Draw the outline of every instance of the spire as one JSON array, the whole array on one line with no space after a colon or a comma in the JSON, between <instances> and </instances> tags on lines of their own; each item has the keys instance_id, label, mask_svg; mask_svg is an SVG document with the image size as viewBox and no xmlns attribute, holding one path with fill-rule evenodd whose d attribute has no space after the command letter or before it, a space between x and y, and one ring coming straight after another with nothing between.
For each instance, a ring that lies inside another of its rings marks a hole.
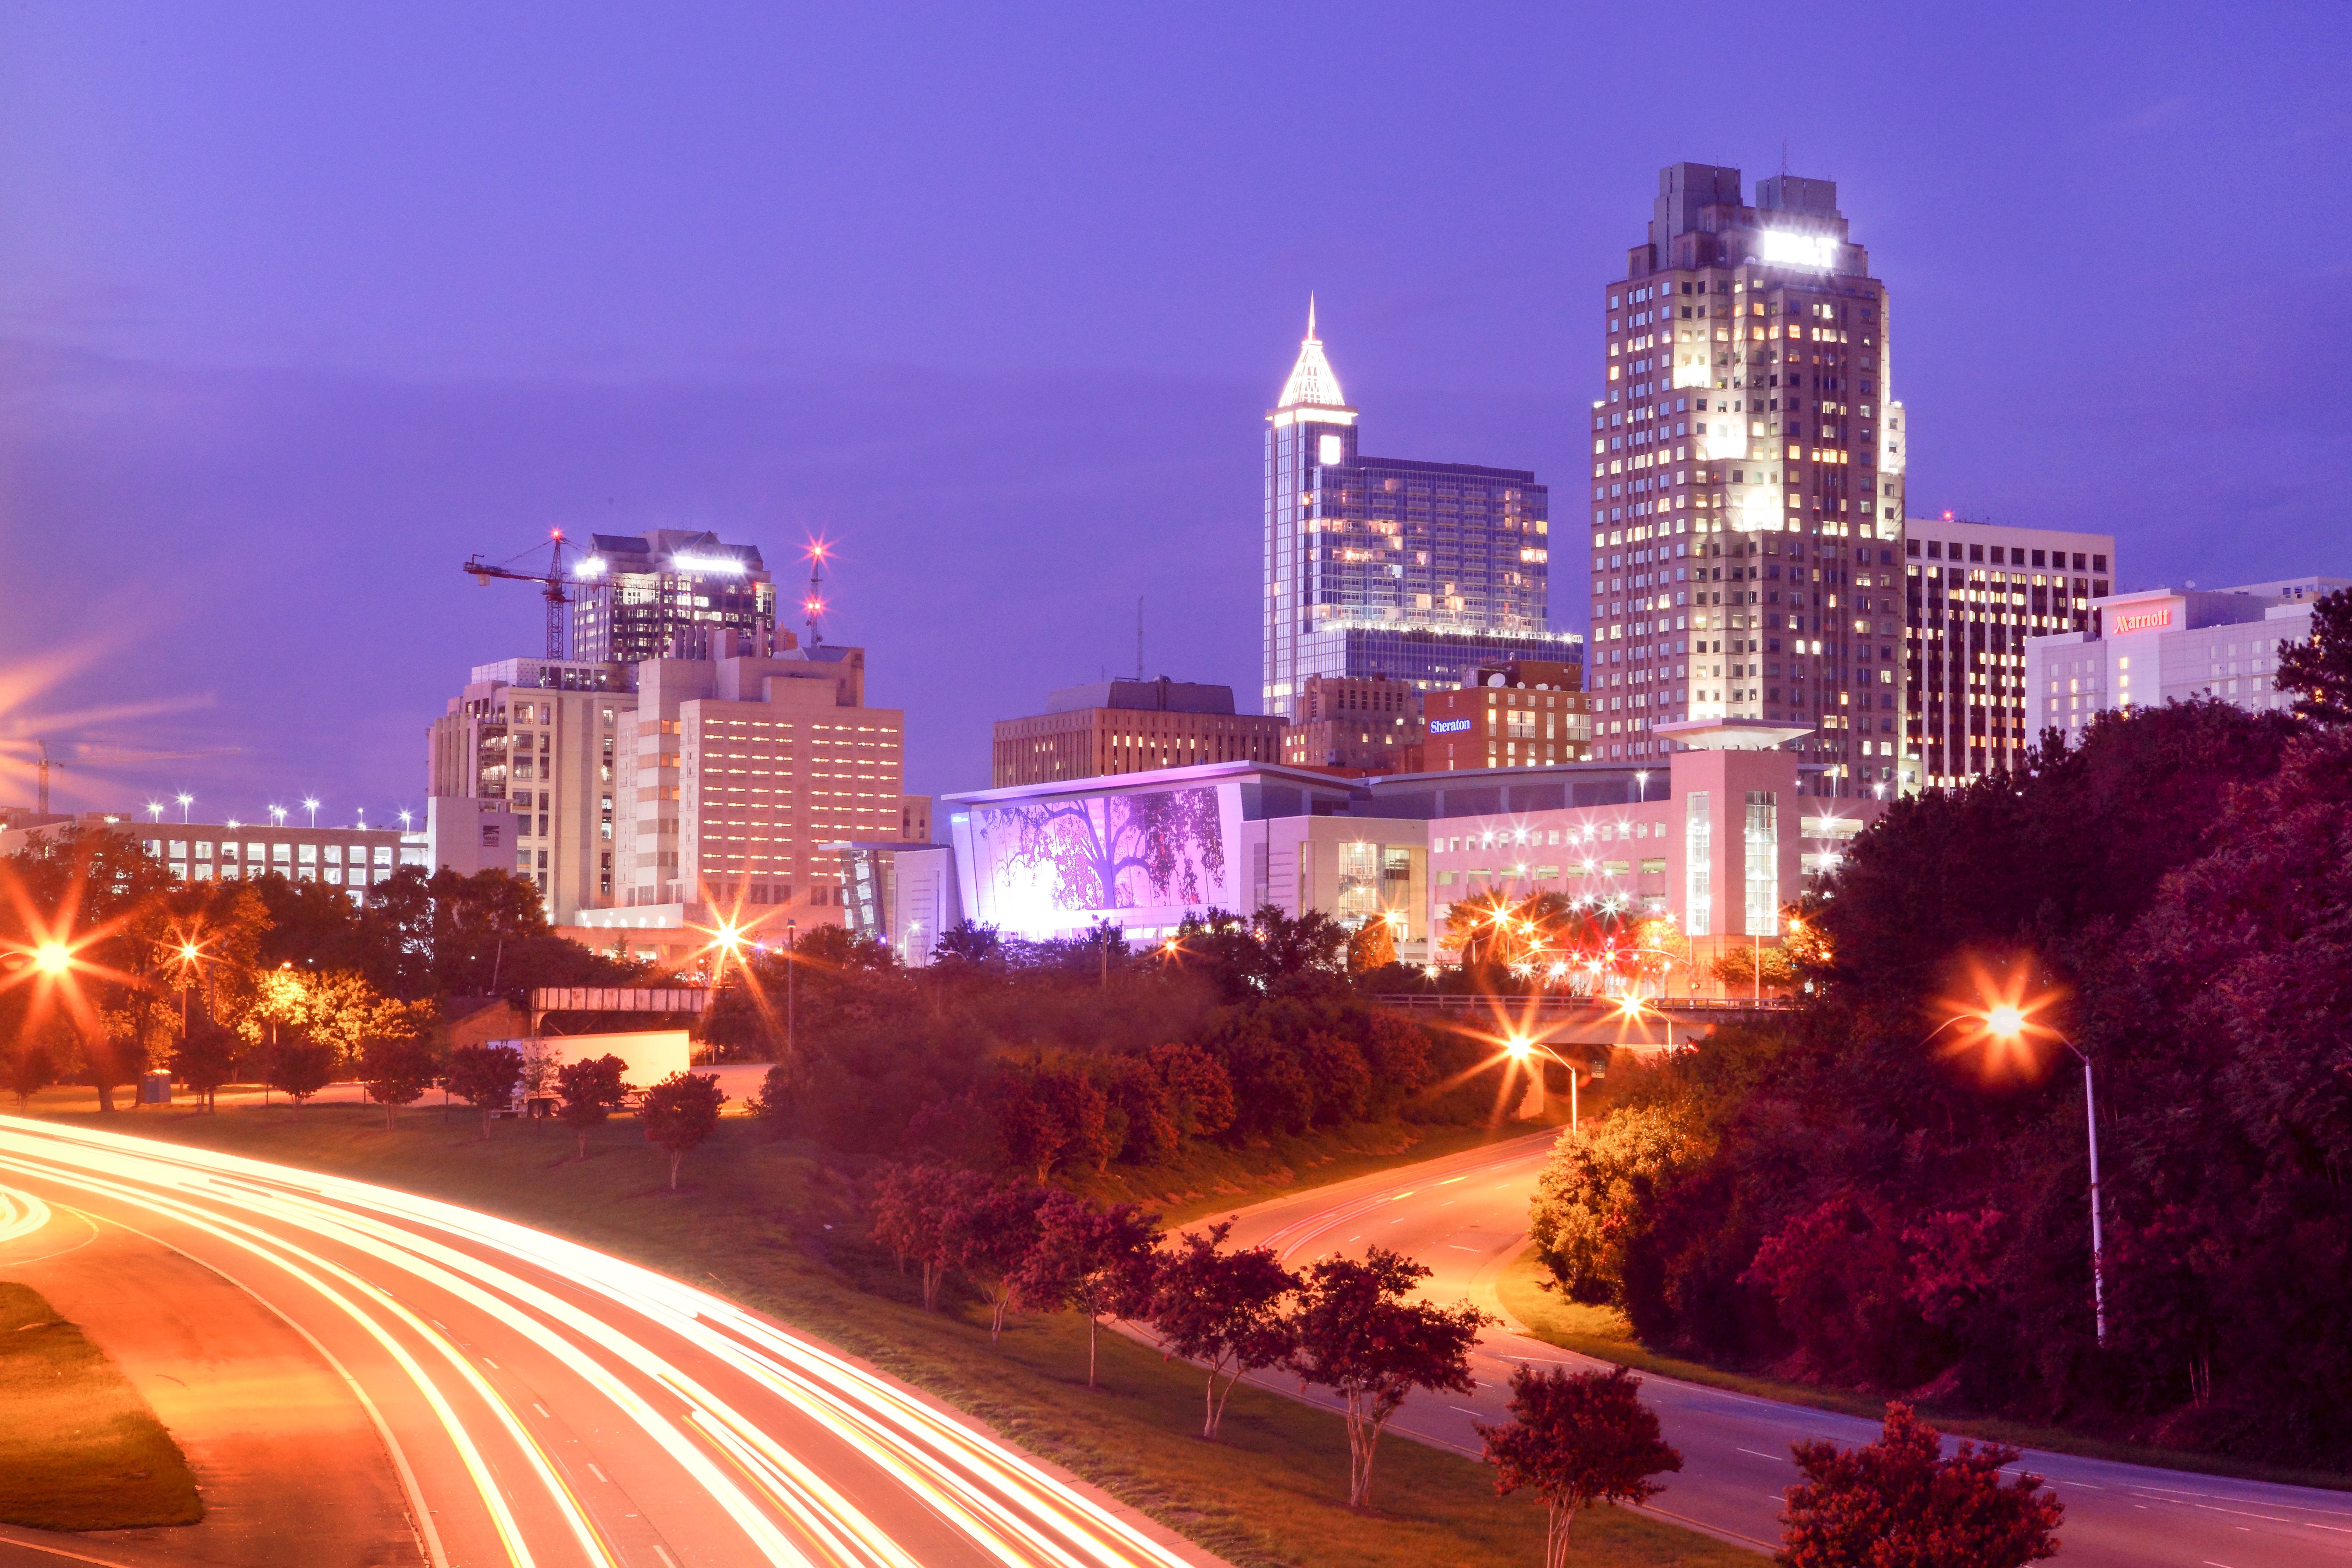
<instances>
[{"instance_id":1,"label":"spire","mask_svg":"<svg viewBox=\"0 0 2352 1568\"><path fill-rule=\"evenodd\" d=\"M1277 402L1277 409L1302 405L1336 408L1346 407L1346 400L1317 333L1315 299L1311 291L1307 326L1297 359Z\"/></svg>"}]
</instances>

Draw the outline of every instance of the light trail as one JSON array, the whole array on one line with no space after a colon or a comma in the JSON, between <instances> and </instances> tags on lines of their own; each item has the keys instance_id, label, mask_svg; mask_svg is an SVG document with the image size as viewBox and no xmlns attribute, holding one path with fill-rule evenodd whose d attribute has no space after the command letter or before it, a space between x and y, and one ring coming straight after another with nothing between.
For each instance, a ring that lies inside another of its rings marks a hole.
<instances>
[{"instance_id":1,"label":"light trail","mask_svg":"<svg viewBox=\"0 0 2352 1568\"><path fill-rule=\"evenodd\" d=\"M1191 1562L1034 1462L823 1346L697 1288L530 1227L436 1200L233 1155L0 1116L0 1173L185 1228L191 1246L263 1260L269 1279L241 1271L246 1288L336 1317L381 1352L374 1404L414 1411L401 1437L410 1452L436 1451L422 1489L444 1532L469 1531L507 1563L610 1568L645 1556L614 1537L643 1529L666 1535L655 1552L686 1557L682 1538L709 1542L721 1559L805 1568L912 1568L949 1560L1011 1568L1178 1568ZM583 1502L565 1478L588 1452L567 1459L541 1439L546 1405L578 1413L571 1443L595 1442L596 1479L627 1482L633 1513L610 1517ZM37 1194L0 1186L0 1243L34 1234L52 1212Z\"/></svg>"}]
</instances>

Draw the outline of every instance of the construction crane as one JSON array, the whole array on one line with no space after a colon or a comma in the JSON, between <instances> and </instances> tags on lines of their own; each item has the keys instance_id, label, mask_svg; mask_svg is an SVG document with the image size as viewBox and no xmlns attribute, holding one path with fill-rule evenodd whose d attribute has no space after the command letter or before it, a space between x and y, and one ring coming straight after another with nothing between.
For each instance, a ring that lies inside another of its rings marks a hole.
<instances>
[{"instance_id":1,"label":"construction crane","mask_svg":"<svg viewBox=\"0 0 2352 1568\"><path fill-rule=\"evenodd\" d=\"M468 558L462 568L486 588L492 578L541 584L546 605L546 657L552 661L563 658L567 608L571 601L562 563L562 552L570 545L561 529L552 531L552 546L546 573L520 571L508 564L488 563L478 553Z\"/></svg>"},{"instance_id":2,"label":"construction crane","mask_svg":"<svg viewBox=\"0 0 2352 1568\"><path fill-rule=\"evenodd\" d=\"M95 765L106 767L165 761L187 760L236 755L240 748L225 746L168 752L125 751L118 749L101 749L83 744L77 746L79 755L72 765L81 767ZM53 769L62 770L69 764L51 756L49 740L37 737L33 742L39 752L37 766L37 813L47 816L50 808L50 773Z\"/></svg>"}]
</instances>

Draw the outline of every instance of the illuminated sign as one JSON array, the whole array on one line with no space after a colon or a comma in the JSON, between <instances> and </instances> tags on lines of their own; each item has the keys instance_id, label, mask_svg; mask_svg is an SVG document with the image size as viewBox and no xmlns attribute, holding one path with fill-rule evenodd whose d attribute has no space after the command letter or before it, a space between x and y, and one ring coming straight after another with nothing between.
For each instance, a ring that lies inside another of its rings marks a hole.
<instances>
[{"instance_id":1,"label":"illuminated sign","mask_svg":"<svg viewBox=\"0 0 2352 1568\"><path fill-rule=\"evenodd\" d=\"M673 554L669 563L671 569L679 572L732 575L742 575L747 569L743 563L733 558L680 554Z\"/></svg>"},{"instance_id":2,"label":"illuminated sign","mask_svg":"<svg viewBox=\"0 0 2352 1568\"><path fill-rule=\"evenodd\" d=\"M1443 734L1466 731L1472 729L1473 721L1468 719L1432 721L1427 727L1431 734Z\"/></svg>"},{"instance_id":3,"label":"illuminated sign","mask_svg":"<svg viewBox=\"0 0 2352 1568\"><path fill-rule=\"evenodd\" d=\"M2108 636L2118 636L2140 631L2168 628L2173 616L2170 607L2167 605L2147 610L2136 610L2121 613L2111 610L2108 614Z\"/></svg>"},{"instance_id":4,"label":"illuminated sign","mask_svg":"<svg viewBox=\"0 0 2352 1568\"><path fill-rule=\"evenodd\" d=\"M1764 263L1825 270L1832 268L1839 241L1832 236L1808 234L1787 230L1767 229L1760 234L1759 258Z\"/></svg>"}]
</instances>

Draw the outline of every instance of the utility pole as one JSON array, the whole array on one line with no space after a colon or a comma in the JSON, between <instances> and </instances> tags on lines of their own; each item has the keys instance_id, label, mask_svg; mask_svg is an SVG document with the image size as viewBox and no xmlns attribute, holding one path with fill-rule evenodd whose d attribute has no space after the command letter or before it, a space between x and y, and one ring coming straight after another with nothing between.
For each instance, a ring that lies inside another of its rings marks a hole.
<instances>
[{"instance_id":1,"label":"utility pole","mask_svg":"<svg viewBox=\"0 0 2352 1568\"><path fill-rule=\"evenodd\" d=\"M796 977L796 920L787 920L786 926L787 967L787 1063L796 1065L795 983Z\"/></svg>"},{"instance_id":2,"label":"utility pole","mask_svg":"<svg viewBox=\"0 0 2352 1568\"><path fill-rule=\"evenodd\" d=\"M1139 595L1137 613L1137 651L1136 679L1139 683L1145 679L1143 596Z\"/></svg>"}]
</instances>

